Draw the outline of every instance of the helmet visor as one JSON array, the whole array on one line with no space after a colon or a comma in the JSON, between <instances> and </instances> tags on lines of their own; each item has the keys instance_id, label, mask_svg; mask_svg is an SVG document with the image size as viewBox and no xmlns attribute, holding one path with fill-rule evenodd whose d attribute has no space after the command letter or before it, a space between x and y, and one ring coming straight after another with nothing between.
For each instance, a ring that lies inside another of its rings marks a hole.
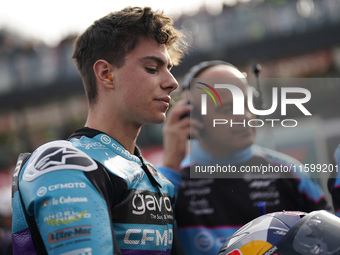
<instances>
[{"instance_id":1,"label":"helmet visor","mask_svg":"<svg viewBox=\"0 0 340 255\"><path fill-rule=\"evenodd\" d=\"M301 219L286 235L279 243L277 246L278 250L278 254L292 254L315 255L321 254L328 255L340 255L340 218L332 214L325 211L315 211L310 213Z\"/></svg>"}]
</instances>

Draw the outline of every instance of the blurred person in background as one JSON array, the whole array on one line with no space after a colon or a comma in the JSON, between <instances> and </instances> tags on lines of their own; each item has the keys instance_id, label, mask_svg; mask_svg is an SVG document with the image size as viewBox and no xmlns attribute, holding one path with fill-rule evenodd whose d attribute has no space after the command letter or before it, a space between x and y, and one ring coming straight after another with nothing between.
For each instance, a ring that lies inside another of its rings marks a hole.
<instances>
[{"instance_id":1,"label":"blurred person in background","mask_svg":"<svg viewBox=\"0 0 340 255\"><path fill-rule=\"evenodd\" d=\"M0 188L0 255L8 255L12 254L12 242L11 229L12 221L11 200L11 186L6 185Z\"/></svg>"},{"instance_id":2,"label":"blurred person in background","mask_svg":"<svg viewBox=\"0 0 340 255\"><path fill-rule=\"evenodd\" d=\"M340 165L340 146L339 144L334 153L335 167L328 180L328 188L331 195L334 209L335 213L339 218L340 216L340 173L339 169Z\"/></svg>"},{"instance_id":3,"label":"blurred person in background","mask_svg":"<svg viewBox=\"0 0 340 255\"><path fill-rule=\"evenodd\" d=\"M176 200L175 213L178 225L179 235L185 254L216 254L221 246L235 231L248 222L264 213L286 210L310 212L314 210L330 208L319 185L307 177L290 174L283 179L278 175L245 174L236 178L203 178L190 178L190 167L201 166L235 166L238 170L245 166L282 166L302 165L298 161L286 155L255 144L256 128L239 124L234 126L222 125L212 126L213 119L227 119L236 123L242 123L255 118L246 105L244 115L233 115L233 96L229 90L215 88L221 99L221 104L214 105L213 100L207 99L206 115L201 115L201 100L202 90L195 87L203 83L213 86L209 81L214 81L219 84L231 84L240 88L245 96L245 103L247 103L246 92L249 85L245 75L234 66L226 62L214 60L200 63L190 69L183 79L183 100L178 102L169 110L163 131L164 141L164 153L163 166L159 168L166 177L173 182L178 190L178 196ZM190 154L186 156L188 139L190 135ZM190 113L190 118L183 117Z\"/></svg>"},{"instance_id":4,"label":"blurred person in background","mask_svg":"<svg viewBox=\"0 0 340 255\"><path fill-rule=\"evenodd\" d=\"M150 164L143 159L136 144L136 140L142 125L162 123L165 119L170 100L170 93L178 87L178 83L171 73L172 66L178 64L185 48L181 32L174 28L172 19L158 11L154 11L150 8L128 7L120 11L111 13L98 20L76 39L73 57L83 81L89 105L88 117L85 126L71 135L68 141L62 140L50 142L41 146L31 154L27 153L20 155L14 172L12 205L13 209L13 250L15 254L180 254L180 248L176 239L173 210L174 186Z\"/></svg>"}]
</instances>

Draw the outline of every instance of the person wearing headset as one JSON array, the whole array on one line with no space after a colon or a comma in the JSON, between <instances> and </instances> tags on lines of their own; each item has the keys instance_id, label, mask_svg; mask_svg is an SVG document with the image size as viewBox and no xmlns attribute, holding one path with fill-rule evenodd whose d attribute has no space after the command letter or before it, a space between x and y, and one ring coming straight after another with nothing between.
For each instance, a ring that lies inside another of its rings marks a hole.
<instances>
[{"instance_id":1,"label":"person wearing headset","mask_svg":"<svg viewBox=\"0 0 340 255\"><path fill-rule=\"evenodd\" d=\"M238 170L251 166L284 166L301 165L298 161L286 155L255 144L256 134L256 128L241 124L256 117L244 104L244 114L233 115L233 95L230 90L215 87L215 101L208 96L204 96L214 84L231 84L235 90L242 91L245 96L249 85L244 74L234 66L226 62L218 60L202 62L192 67L188 73L184 76L182 84L184 99L172 106L168 113L163 132L164 152L163 165L159 169L176 187L178 194L175 206L179 235L185 254L216 254L222 245L235 231L248 222L262 214L272 212L286 210L296 210L308 212L319 209L330 209L321 188L308 177L290 174L284 176L276 175L258 175L254 174L226 175L222 178L190 178L190 169L203 171L213 166L224 166ZM213 125L215 119L220 120L228 119L228 124L233 123L235 125ZM190 137L190 153L186 155L189 135ZM203 99L206 107L202 109ZM185 117L190 114L190 118Z\"/></svg>"}]
</instances>

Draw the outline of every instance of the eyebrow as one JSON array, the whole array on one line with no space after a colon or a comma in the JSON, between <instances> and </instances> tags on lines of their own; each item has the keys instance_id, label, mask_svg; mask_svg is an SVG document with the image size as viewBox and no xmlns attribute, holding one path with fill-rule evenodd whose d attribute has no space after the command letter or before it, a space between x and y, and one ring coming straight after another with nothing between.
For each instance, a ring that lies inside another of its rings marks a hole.
<instances>
[{"instance_id":1,"label":"eyebrow","mask_svg":"<svg viewBox=\"0 0 340 255\"><path fill-rule=\"evenodd\" d=\"M147 57L142 57L141 60L141 62L145 62L150 60L153 61L157 62L158 64L163 66L164 64L165 66L165 62L162 58L155 56L145 56ZM173 66L172 62L171 64L170 62L167 66L168 69L170 70Z\"/></svg>"}]
</instances>

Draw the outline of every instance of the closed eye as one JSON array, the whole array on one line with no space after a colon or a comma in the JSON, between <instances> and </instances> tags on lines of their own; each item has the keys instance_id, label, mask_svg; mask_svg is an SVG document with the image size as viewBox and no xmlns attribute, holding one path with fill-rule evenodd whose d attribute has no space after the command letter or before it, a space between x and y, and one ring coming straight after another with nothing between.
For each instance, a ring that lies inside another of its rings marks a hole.
<instances>
[{"instance_id":1,"label":"closed eye","mask_svg":"<svg viewBox=\"0 0 340 255\"><path fill-rule=\"evenodd\" d=\"M153 74L157 73L158 70L155 68L151 68L145 67L145 69L148 73Z\"/></svg>"}]
</instances>

